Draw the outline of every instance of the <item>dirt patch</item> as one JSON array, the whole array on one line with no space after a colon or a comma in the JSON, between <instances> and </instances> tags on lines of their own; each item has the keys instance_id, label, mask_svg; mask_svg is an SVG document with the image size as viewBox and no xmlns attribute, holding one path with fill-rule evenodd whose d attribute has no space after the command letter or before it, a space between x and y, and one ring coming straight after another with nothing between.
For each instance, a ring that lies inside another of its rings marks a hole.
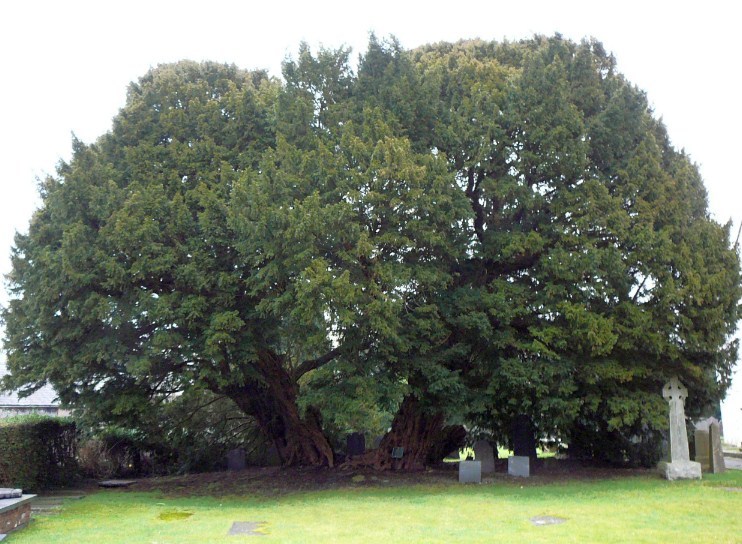
<instances>
[{"instance_id":1,"label":"dirt patch","mask_svg":"<svg viewBox=\"0 0 742 544\"><path fill-rule=\"evenodd\" d=\"M214 496L247 495L270 497L299 492L351 488L364 488L421 485L456 485L458 478L458 468L456 464L413 472L395 471L377 471L372 469L304 468L253 467L234 472L221 472L140 479L128 489L132 491L158 491L167 496ZM531 478L515 478L507 476L505 464L498 463L495 473L484 477L483 484L498 482L507 485L542 485L547 483L580 480L595 480L623 478L656 474L652 469L636 469L614 468L573 461L547 459L537 465L537 472Z\"/></svg>"}]
</instances>

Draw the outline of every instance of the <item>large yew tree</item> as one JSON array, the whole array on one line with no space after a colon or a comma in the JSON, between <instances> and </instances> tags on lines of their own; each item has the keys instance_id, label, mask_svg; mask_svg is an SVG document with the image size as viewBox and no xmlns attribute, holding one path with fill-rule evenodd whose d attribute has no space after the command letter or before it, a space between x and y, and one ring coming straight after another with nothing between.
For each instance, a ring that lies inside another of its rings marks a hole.
<instances>
[{"instance_id":1,"label":"large yew tree","mask_svg":"<svg viewBox=\"0 0 742 544\"><path fill-rule=\"evenodd\" d=\"M296 401L302 377L339 357L358 361L359 354L404 343L400 331L411 318L424 328L428 319L425 296L448 285L449 260L455 259L456 220L466 213L466 205L450 179L444 159L413 152L409 141L394 134L375 110L360 111L355 121L338 122L337 112L351 85L346 52L322 52L315 60L304 47L297 62L285 65L286 84L229 66L186 62L156 68L129 89L127 103L114 120L113 129L91 146L75 141L73 159L42 185L43 207L33 216L28 234L17 236L10 282L14 297L4 315L11 385L53 383L64 401L95 413L102 419L132 420L187 388L203 387L230 398L257 421L286 464L333 464L333 452L323 433L316 409L300 414Z\"/></svg>"},{"instance_id":2,"label":"large yew tree","mask_svg":"<svg viewBox=\"0 0 742 544\"><path fill-rule=\"evenodd\" d=\"M541 434L560 438L586 452L611 451L624 460L635 455L630 449L664 425L661 384L676 374L692 389L697 407L723 397L737 355L732 336L739 314L739 259L727 229L710 219L702 179L687 155L674 149L643 94L616 72L614 59L596 42L575 43L554 36L514 43L474 42L428 46L411 51L373 37L354 74L346 50L311 52L303 45L296 60L285 62L282 81L231 66L185 62L159 66L133 85L111 131L89 146L75 140L73 158L42 184L42 203L26 234L17 236L9 282L13 297L4 315L11 387L55 384L63 400L108 420L134 420L183 391L204 388L229 397L258 423L286 464L334 464L318 408L299 409L301 399L349 394L337 381L363 382L364 401L394 391L387 404L400 407L380 450L359 461L389 468L391 447L406 447L401 467L420 467L435 444L451 437L442 428L453 421L475 425L505 442L511 421L527 415Z\"/></svg>"}]
</instances>

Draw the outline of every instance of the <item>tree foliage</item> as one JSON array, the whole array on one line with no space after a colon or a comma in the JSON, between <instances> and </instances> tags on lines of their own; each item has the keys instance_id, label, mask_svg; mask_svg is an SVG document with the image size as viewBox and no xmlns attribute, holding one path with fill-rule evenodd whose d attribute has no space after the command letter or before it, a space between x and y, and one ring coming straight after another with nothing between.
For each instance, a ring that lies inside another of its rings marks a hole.
<instances>
[{"instance_id":1,"label":"tree foliage","mask_svg":"<svg viewBox=\"0 0 742 544\"><path fill-rule=\"evenodd\" d=\"M26 234L17 236L9 282L14 296L4 314L11 386L55 384L63 400L110 420L154 417L154 408L178 395L204 389L229 398L261 428L286 463L333 463L333 451L323 431L383 421L400 408L374 464L388 467L391 442L405 440L411 467L423 461L446 421L466 422L490 431L503 442L515 416L530 416L541 435L561 438L583 451L609 450L624 460L637 457L630 445L652 438L663 425L665 407L658 393L664 380L676 374L690 387L693 410L721 398L728 387L737 347L731 338L739 316L740 264L728 230L710 219L702 179L688 156L674 149L662 124L654 118L643 93L625 80L599 42L537 37L517 43L469 42L430 45L411 51L373 36L355 74L347 50L312 52L303 44L296 59L284 62L284 82L221 64L183 62L157 67L133 85L111 131L89 146L74 140L72 160L41 186L43 203Z\"/></svg>"}]
</instances>

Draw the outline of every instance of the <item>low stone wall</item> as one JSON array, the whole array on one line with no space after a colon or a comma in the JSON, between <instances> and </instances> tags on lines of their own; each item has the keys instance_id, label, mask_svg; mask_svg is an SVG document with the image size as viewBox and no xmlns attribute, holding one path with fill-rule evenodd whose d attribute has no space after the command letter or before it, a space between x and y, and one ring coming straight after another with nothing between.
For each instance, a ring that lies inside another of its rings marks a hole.
<instances>
[{"instance_id":1,"label":"low stone wall","mask_svg":"<svg viewBox=\"0 0 742 544\"><path fill-rule=\"evenodd\" d=\"M4 499L0 500L0 534L7 534L28 524L31 517L31 501L36 495L24 495L20 498L10 499Z\"/></svg>"}]
</instances>

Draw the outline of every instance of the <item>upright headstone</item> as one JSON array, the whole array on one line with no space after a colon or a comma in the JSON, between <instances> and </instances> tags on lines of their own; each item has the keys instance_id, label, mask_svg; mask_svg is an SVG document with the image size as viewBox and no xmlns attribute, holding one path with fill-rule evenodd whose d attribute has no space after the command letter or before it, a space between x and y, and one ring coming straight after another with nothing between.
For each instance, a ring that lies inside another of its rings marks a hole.
<instances>
[{"instance_id":1,"label":"upright headstone","mask_svg":"<svg viewBox=\"0 0 742 544\"><path fill-rule=\"evenodd\" d=\"M662 394L669 404L670 442L670 462L662 462L657 466L667 480L684 479L701 479L701 463L690 461L689 450L684 410L684 402L687 397L688 391L675 376L663 387Z\"/></svg>"},{"instance_id":2,"label":"upright headstone","mask_svg":"<svg viewBox=\"0 0 742 544\"><path fill-rule=\"evenodd\" d=\"M535 460L536 456L536 439L530 417L523 414L514 417L510 430L513 441L513 455L530 457Z\"/></svg>"},{"instance_id":3,"label":"upright headstone","mask_svg":"<svg viewBox=\"0 0 742 544\"><path fill-rule=\"evenodd\" d=\"M351 457L365 454L365 437L363 433L354 432L346 436L346 456Z\"/></svg>"},{"instance_id":4,"label":"upright headstone","mask_svg":"<svg viewBox=\"0 0 742 544\"><path fill-rule=\"evenodd\" d=\"M495 472L495 465L494 450L489 441L483 440L479 440L474 443L473 448L476 460L481 462L481 474L490 474Z\"/></svg>"},{"instance_id":5,"label":"upright headstone","mask_svg":"<svg viewBox=\"0 0 742 544\"><path fill-rule=\"evenodd\" d=\"M536 467L537 456L535 434L532 422L529 416L522 414L514 418L511 425L511 436L514 456L521 457L527 457L530 459L529 464L529 473L534 472Z\"/></svg>"},{"instance_id":6,"label":"upright headstone","mask_svg":"<svg viewBox=\"0 0 742 544\"><path fill-rule=\"evenodd\" d=\"M510 476L523 477L530 477L530 457L526 456L510 456L508 459L508 473Z\"/></svg>"},{"instance_id":7,"label":"upright headstone","mask_svg":"<svg viewBox=\"0 0 742 544\"><path fill-rule=\"evenodd\" d=\"M710 455L711 449L710 444L709 431L702 428L696 427L694 431L695 457L695 461L701 464L702 471L706 471L707 472L711 470L711 459Z\"/></svg>"},{"instance_id":8,"label":"upright headstone","mask_svg":"<svg viewBox=\"0 0 742 544\"><path fill-rule=\"evenodd\" d=\"M246 456L244 448L235 448L237 449L230 450L227 454L227 467L229 471L237 471L244 470L246 466Z\"/></svg>"},{"instance_id":9,"label":"upright headstone","mask_svg":"<svg viewBox=\"0 0 742 544\"><path fill-rule=\"evenodd\" d=\"M714 421L709 426L710 451L711 469L712 473L723 473L726 469L721 440L721 429L718 421Z\"/></svg>"},{"instance_id":10,"label":"upright headstone","mask_svg":"<svg viewBox=\"0 0 742 544\"><path fill-rule=\"evenodd\" d=\"M481 462L477 460L464 460L459 462L459 483L481 483L482 467Z\"/></svg>"},{"instance_id":11,"label":"upright headstone","mask_svg":"<svg viewBox=\"0 0 742 544\"><path fill-rule=\"evenodd\" d=\"M266 451L265 456L265 460L266 466L278 466L282 465L282 459L278 449L275 444L271 444Z\"/></svg>"}]
</instances>

